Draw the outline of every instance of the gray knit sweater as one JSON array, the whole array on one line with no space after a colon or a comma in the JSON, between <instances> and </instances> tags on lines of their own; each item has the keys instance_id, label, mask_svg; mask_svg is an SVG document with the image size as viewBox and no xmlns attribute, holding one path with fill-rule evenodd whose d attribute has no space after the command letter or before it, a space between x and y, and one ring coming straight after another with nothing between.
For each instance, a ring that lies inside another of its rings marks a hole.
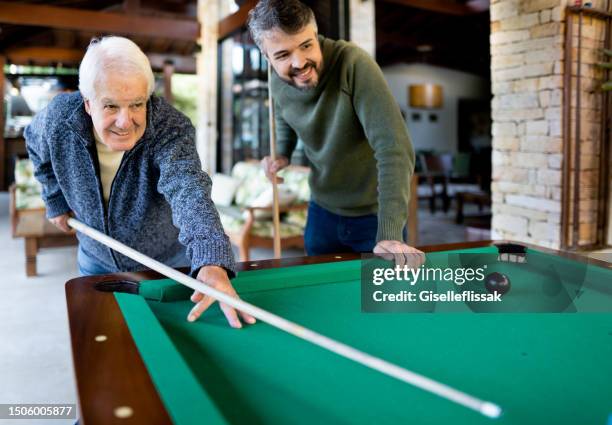
<instances>
[{"instance_id":1,"label":"gray knit sweater","mask_svg":"<svg viewBox=\"0 0 612 425\"><path fill-rule=\"evenodd\" d=\"M224 232L217 212L210 198L211 180L202 169L195 145L195 131L188 119L162 99L153 95L147 104L147 127L141 140L129 151L125 153L112 185L108 207L103 200L92 122L84 107L84 102L79 92L57 95L45 110L39 112L25 132L27 148L35 168L35 175L43 187L43 198L50 218L72 211L77 219L123 243L163 263L176 254L183 244L191 261L192 274L205 265L224 266L231 278L235 273L235 263L230 243ZM78 238L83 250L111 270L120 271L132 271L144 269L140 264L79 233Z\"/></svg>"}]
</instances>

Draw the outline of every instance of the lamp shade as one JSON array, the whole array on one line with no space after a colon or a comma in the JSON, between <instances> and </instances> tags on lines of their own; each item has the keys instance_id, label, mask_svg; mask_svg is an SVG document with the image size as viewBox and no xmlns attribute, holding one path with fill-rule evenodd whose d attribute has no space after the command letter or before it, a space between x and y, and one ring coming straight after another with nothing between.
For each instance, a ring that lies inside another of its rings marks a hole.
<instances>
[{"instance_id":1,"label":"lamp shade","mask_svg":"<svg viewBox=\"0 0 612 425\"><path fill-rule=\"evenodd\" d=\"M416 85L409 85L408 90L409 106L415 108L441 108L443 105L443 93L442 86L435 84L420 84Z\"/></svg>"}]
</instances>

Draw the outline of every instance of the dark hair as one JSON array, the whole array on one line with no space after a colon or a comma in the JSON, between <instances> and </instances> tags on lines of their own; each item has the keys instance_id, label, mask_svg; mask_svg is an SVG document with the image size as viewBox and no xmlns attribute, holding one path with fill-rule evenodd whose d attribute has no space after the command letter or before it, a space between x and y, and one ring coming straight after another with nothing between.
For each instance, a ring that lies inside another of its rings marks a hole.
<instances>
[{"instance_id":1,"label":"dark hair","mask_svg":"<svg viewBox=\"0 0 612 425\"><path fill-rule=\"evenodd\" d=\"M309 7L297 0L261 0L249 13L247 23L251 36L259 48L262 49L262 41L264 32L277 28L288 34L294 34L298 32L308 24L313 23L316 30L316 20L313 12Z\"/></svg>"}]
</instances>

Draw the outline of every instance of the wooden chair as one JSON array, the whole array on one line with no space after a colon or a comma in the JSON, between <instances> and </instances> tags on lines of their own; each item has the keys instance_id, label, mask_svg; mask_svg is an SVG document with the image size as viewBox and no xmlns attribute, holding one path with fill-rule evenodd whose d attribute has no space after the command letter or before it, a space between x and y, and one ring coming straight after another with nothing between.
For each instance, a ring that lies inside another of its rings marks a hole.
<instances>
[{"instance_id":1,"label":"wooden chair","mask_svg":"<svg viewBox=\"0 0 612 425\"><path fill-rule=\"evenodd\" d=\"M430 210L432 214L436 212L436 199L441 197L444 212L448 211L450 204L450 198L448 192L449 179L452 171L452 154L420 154L419 157L421 168L420 178L424 181L424 190L419 191L419 196L425 198L429 198Z\"/></svg>"},{"instance_id":2,"label":"wooden chair","mask_svg":"<svg viewBox=\"0 0 612 425\"><path fill-rule=\"evenodd\" d=\"M41 248L77 245L76 235L64 233L47 220L46 215L46 209L40 208L16 209L16 187L13 183L10 188L10 214L12 238L23 237L25 241L26 273L28 277L37 275L37 254Z\"/></svg>"},{"instance_id":3,"label":"wooden chair","mask_svg":"<svg viewBox=\"0 0 612 425\"><path fill-rule=\"evenodd\" d=\"M233 245L238 248L241 261L247 261L250 257L250 249L254 247L273 248L273 243L271 219L256 219L257 214L263 212L272 213L272 207L250 207L241 202L239 206L235 202L229 207L217 205L225 230ZM305 213L308 207L307 201L310 196L310 191L298 190L301 194L297 203L279 208L285 220L281 220L281 245L283 249L290 248L304 249L303 226L305 222ZM249 183L249 192L259 193L262 187L268 187L269 183L261 171L259 162L250 162L237 163L232 173L233 176L241 178ZM418 176L414 174L411 181L411 195L409 206L407 225L408 231L408 243L412 246L418 245L418 205L417 190ZM293 180L293 184L307 184L308 168L297 166L289 166L285 173L289 172L292 176L285 174L286 182ZM288 216L293 213L302 218L298 224ZM291 226L294 230L298 225L299 231L284 231L284 226Z\"/></svg>"},{"instance_id":4,"label":"wooden chair","mask_svg":"<svg viewBox=\"0 0 612 425\"><path fill-rule=\"evenodd\" d=\"M272 207L252 207L253 200L270 188L270 184L264 174L259 161L244 161L234 164L231 176L241 182L238 187L233 201L230 206L215 205L220 215L225 231L233 245L237 247L239 251L240 261L248 261L250 257L250 249L254 247L269 248L273 247ZM301 166L291 165L281 172L285 179L285 186L298 196L296 200L289 205L280 207L281 219L281 249L292 248L304 248L303 235L310 191L308 185L308 176L311 169Z\"/></svg>"},{"instance_id":5,"label":"wooden chair","mask_svg":"<svg viewBox=\"0 0 612 425\"><path fill-rule=\"evenodd\" d=\"M273 236L262 236L253 232L253 227L256 221L255 215L257 211L262 211L271 213L273 211L272 207L245 207L245 210L248 214L243 226L239 232L227 232L231 242L238 247L239 251L240 261L249 261L250 257L250 249L254 247L273 249L274 244ZM294 248L304 249L304 238L303 234L286 236L281 233L281 246L283 249ZM282 207L278 207L281 214L293 211L307 210L308 204L301 204Z\"/></svg>"},{"instance_id":6,"label":"wooden chair","mask_svg":"<svg viewBox=\"0 0 612 425\"><path fill-rule=\"evenodd\" d=\"M273 239L252 234L252 227L255 222L255 211L259 210L262 211L272 212L272 208L262 208L246 207L249 216L240 232L228 232L231 242L239 248L240 261L248 261L249 257L249 252L251 247L273 248ZM411 179L410 186L410 191L411 195L408 207L408 218L407 222L408 238L407 244L414 247L418 245L418 199L417 195L418 181L418 175L414 174ZM284 248L304 248L304 239L302 234L298 236L286 236L281 238L281 246ZM307 210L307 204L301 204L285 207L280 207L280 214L291 211Z\"/></svg>"}]
</instances>

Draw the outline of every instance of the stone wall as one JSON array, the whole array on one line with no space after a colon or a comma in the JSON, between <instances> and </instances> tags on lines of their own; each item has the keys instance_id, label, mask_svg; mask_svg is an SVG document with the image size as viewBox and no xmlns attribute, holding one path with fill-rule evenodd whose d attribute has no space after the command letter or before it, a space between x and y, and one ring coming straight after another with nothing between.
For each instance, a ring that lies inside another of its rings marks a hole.
<instances>
[{"instance_id":1,"label":"stone wall","mask_svg":"<svg viewBox=\"0 0 612 425\"><path fill-rule=\"evenodd\" d=\"M563 119L562 115L564 62L564 40L567 2L563 0L494 0L491 5L491 44L493 143L493 217L493 237L518 240L550 247L559 247L561 243L562 169L563 161L571 158L563 158ZM593 210L592 197L597 179L593 172L594 162L592 158L598 133L600 95L595 88L601 79L601 72L593 64L599 60L595 49L602 47L602 26L593 19L583 19L582 39L582 120L581 143L584 165L582 177L585 186L581 187L582 211L581 240L586 241L592 237Z\"/></svg>"}]
</instances>

